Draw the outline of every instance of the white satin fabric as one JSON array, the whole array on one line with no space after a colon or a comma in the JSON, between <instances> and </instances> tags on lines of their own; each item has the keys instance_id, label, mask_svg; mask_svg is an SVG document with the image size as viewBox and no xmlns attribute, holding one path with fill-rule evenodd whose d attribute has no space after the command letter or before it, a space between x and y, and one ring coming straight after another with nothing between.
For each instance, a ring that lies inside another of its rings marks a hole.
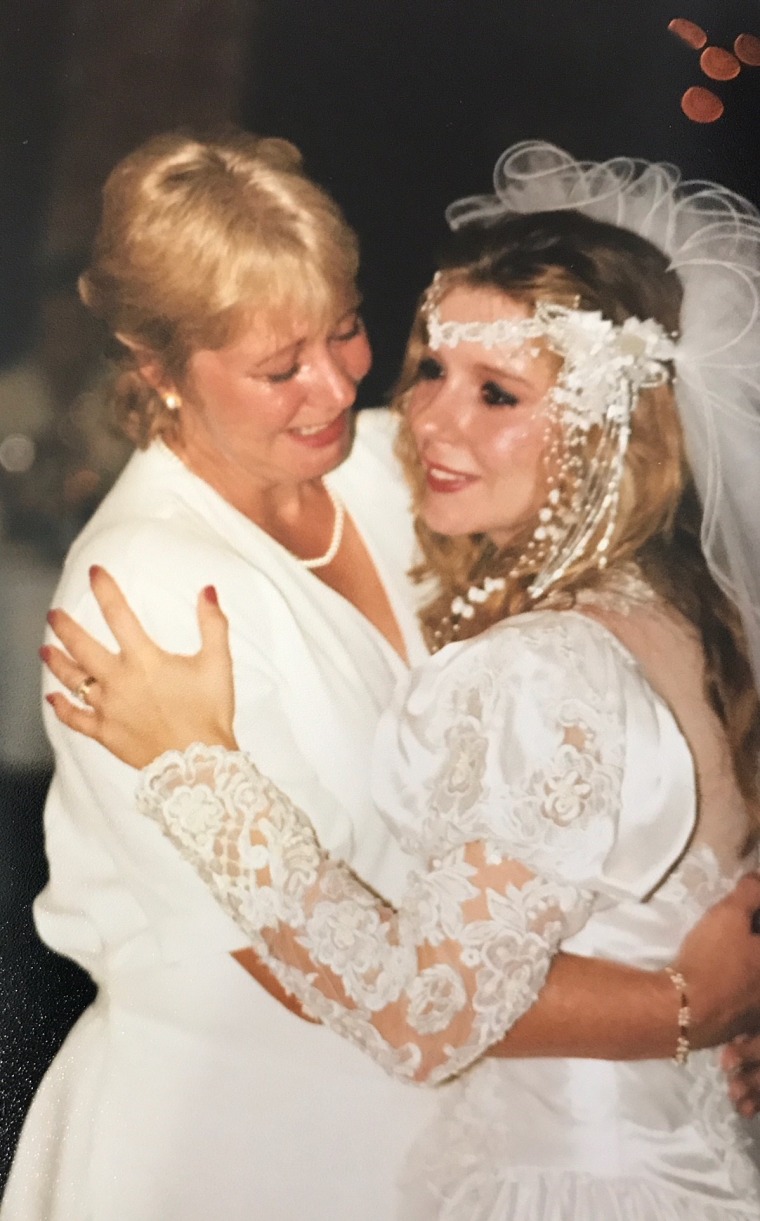
<instances>
[{"instance_id":1,"label":"white satin fabric","mask_svg":"<svg viewBox=\"0 0 760 1221\"><path fill-rule=\"evenodd\" d=\"M702 802L697 810L694 765L684 735L665 701L656 697L645 670L647 663L671 696L678 687L693 710L701 687L701 664L692 637L669 618L635 610L606 616L620 635L634 639L646 666L639 665L606 627L575 612L529 614L436 654L398 690L393 711L381 721L375 752L374 794L398 838L412 846L434 800L456 821L483 802L499 825L509 796L502 783L516 741L499 717L503 688L520 669L521 635L536 647L551 617L565 624L567 665L585 680L609 649L638 674L637 682L609 687L608 700L625 696L625 758L617 844L601 873L585 881L609 897L562 948L644 967L661 967L671 962L685 933L749 864L738 859L742 812L714 715L698 708L684 715L691 742L701 748L696 770ZM562 1059L484 1060L457 1081L438 1090L439 1114L412 1151L406 1170L403 1221L717 1221L760 1217L760 1177L755 1167L757 1126L743 1122L731 1107L716 1051L693 1053L685 1067L670 1061L617 1063ZM572 692L572 680L564 684L529 685L516 738L537 754ZM528 824L515 856L562 879L588 867L559 837L553 862L545 839L531 847ZM554 808L568 827L585 800L582 775L566 785ZM467 739L442 785L442 760ZM573 710L583 723L583 704Z\"/></svg>"}]
</instances>

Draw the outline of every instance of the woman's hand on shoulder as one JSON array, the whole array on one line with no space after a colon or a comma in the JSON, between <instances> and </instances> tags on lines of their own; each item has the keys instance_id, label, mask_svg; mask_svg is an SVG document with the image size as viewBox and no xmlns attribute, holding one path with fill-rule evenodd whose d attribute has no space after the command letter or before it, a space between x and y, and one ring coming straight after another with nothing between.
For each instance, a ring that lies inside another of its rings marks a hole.
<instances>
[{"instance_id":1,"label":"woman's hand on shoulder","mask_svg":"<svg viewBox=\"0 0 760 1221\"><path fill-rule=\"evenodd\" d=\"M90 569L91 587L120 651L114 654L97 641L63 610L50 611L49 624L65 649L46 644L39 655L55 676L78 699L75 703L59 692L46 696L60 722L98 742L123 761L139 769L168 749L182 750L195 741L237 749L233 731L234 690L227 621L218 604L216 592L210 585L201 592L197 605L202 648L194 655L172 654L160 648L144 630L115 581L103 568Z\"/></svg>"},{"instance_id":2,"label":"woman's hand on shoulder","mask_svg":"<svg viewBox=\"0 0 760 1221\"><path fill-rule=\"evenodd\" d=\"M755 914L760 908L760 875L748 872L730 893L710 908L685 938L673 967L682 974L686 982L691 1012L691 1042L694 1047L705 1047L723 1043L742 1035L756 1036L760 1034L760 935L753 931Z\"/></svg>"},{"instance_id":3,"label":"woman's hand on shoulder","mask_svg":"<svg viewBox=\"0 0 760 1221\"><path fill-rule=\"evenodd\" d=\"M740 1036L722 1049L722 1066L729 1079L729 1095L738 1112L746 1118L752 1118L760 1112L760 1036Z\"/></svg>"}]
</instances>

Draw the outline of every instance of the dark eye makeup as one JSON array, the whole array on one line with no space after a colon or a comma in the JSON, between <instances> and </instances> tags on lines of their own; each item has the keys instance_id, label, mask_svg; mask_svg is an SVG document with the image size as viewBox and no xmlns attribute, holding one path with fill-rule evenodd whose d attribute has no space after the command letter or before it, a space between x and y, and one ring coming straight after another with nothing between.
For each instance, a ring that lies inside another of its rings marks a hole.
<instances>
[{"instance_id":1,"label":"dark eye makeup","mask_svg":"<svg viewBox=\"0 0 760 1221\"><path fill-rule=\"evenodd\" d=\"M489 406L497 407L508 406L517 406L519 402L518 397L512 393L506 390L497 382L493 380L489 380L483 383L481 392L484 402Z\"/></svg>"},{"instance_id":2,"label":"dark eye makeup","mask_svg":"<svg viewBox=\"0 0 760 1221\"><path fill-rule=\"evenodd\" d=\"M438 380L444 376L444 370L442 364L432 356L426 356L421 359L418 366L416 376L418 380Z\"/></svg>"},{"instance_id":3,"label":"dark eye makeup","mask_svg":"<svg viewBox=\"0 0 760 1221\"><path fill-rule=\"evenodd\" d=\"M482 382L480 389L481 398L484 404L490 407L514 407L519 405L520 400L518 396L507 390L496 379L488 379ZM444 365L437 359L429 354L422 357L417 367L416 381L435 381L445 378L446 372Z\"/></svg>"}]
</instances>

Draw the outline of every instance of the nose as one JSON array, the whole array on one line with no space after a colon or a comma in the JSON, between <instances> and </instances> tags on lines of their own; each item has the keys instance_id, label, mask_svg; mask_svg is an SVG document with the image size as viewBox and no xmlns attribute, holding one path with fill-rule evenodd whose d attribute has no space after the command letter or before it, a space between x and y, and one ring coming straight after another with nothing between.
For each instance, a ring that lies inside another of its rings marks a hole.
<instances>
[{"instance_id":1,"label":"nose","mask_svg":"<svg viewBox=\"0 0 760 1221\"><path fill-rule=\"evenodd\" d=\"M447 379L435 382L422 383L418 386L409 405L409 421L413 434L420 439L454 439L461 429L461 397Z\"/></svg>"},{"instance_id":2,"label":"nose","mask_svg":"<svg viewBox=\"0 0 760 1221\"><path fill-rule=\"evenodd\" d=\"M332 408L341 411L351 407L355 401L358 383L362 376L355 377L350 369L345 366L327 344L324 348L314 354L310 362L309 375L310 387L315 401L319 406Z\"/></svg>"}]
</instances>

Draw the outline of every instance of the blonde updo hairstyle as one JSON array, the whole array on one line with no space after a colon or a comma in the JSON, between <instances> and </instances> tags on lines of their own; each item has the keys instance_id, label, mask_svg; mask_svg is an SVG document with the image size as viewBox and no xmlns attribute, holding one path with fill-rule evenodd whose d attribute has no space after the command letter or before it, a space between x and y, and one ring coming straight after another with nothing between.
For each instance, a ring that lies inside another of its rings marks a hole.
<instances>
[{"instance_id":1,"label":"blonde updo hairstyle","mask_svg":"<svg viewBox=\"0 0 760 1221\"><path fill-rule=\"evenodd\" d=\"M707 661L707 695L727 730L738 781L752 810L757 804L757 759L760 746L760 710L738 612L713 580L699 545L701 511L687 463L672 383L642 391L634 410L616 525L607 554L607 570L633 561L656 591L684 614L699 632ZM677 334L682 297L681 282L660 249L631 232L569 210L507 217L488 224L472 223L454 235L442 263L435 294L438 300L457 285L497 290L532 309L540 300L597 311L619 326L629 317L657 320L668 333ZM417 513L416 531L424 558L413 575L434 590L422 613L423 628L430 648L440 645L439 625L451 617L451 601L488 575L505 577L505 590L474 607L474 618L459 621L458 639L475 635L503 617L541 606L527 592L537 570L525 564L526 547L538 523L538 518L508 547L499 551L485 534L446 538L428 529ZM553 605L571 607L580 591L595 587L604 578L592 546L547 593ZM413 390L426 339L425 298L420 300L394 404L403 412ZM402 424L398 449L417 507L421 498L424 478L409 429ZM591 429L586 456L592 462L597 438Z\"/></svg>"},{"instance_id":2,"label":"blonde updo hairstyle","mask_svg":"<svg viewBox=\"0 0 760 1221\"><path fill-rule=\"evenodd\" d=\"M144 447L158 434L171 435L181 428L181 413L167 409L164 399L167 389L185 389L188 360L196 349L224 347L260 318L274 328L292 318L316 328L326 327L354 284L358 268L358 242L333 200L304 174L299 151L288 141L235 132L212 139L200 139L177 132L153 138L118 163L105 184L102 217L90 265L79 280L80 297L117 340L112 399L118 423L131 440ZM147 367L161 372L146 380Z\"/></svg>"}]
</instances>

